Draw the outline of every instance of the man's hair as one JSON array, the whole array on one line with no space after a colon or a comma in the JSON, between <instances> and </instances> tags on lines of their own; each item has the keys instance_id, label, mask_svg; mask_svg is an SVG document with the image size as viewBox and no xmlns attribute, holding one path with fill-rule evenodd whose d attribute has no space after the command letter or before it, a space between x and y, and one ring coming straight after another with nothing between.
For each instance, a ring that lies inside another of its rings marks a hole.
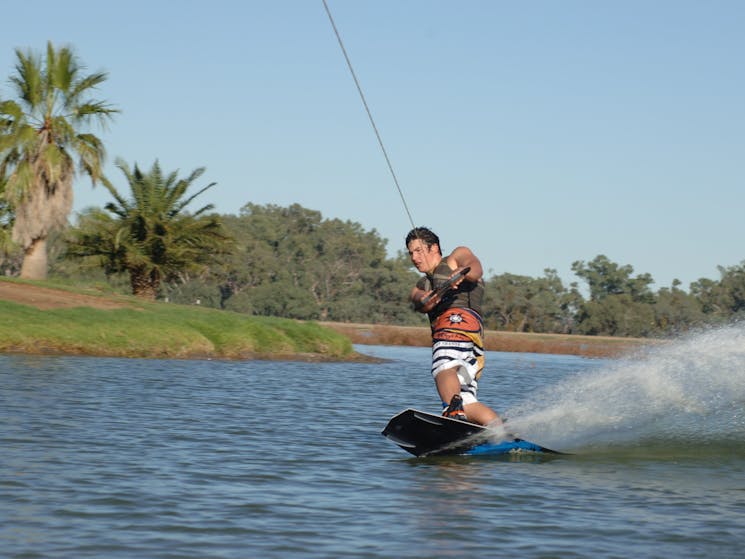
<instances>
[{"instance_id":1,"label":"man's hair","mask_svg":"<svg viewBox=\"0 0 745 559\"><path fill-rule=\"evenodd\" d=\"M437 244L440 248L440 241L438 236L428 228L424 227L415 227L406 235L406 246L408 247L409 243L414 240L417 239L423 242L428 248L435 244Z\"/></svg>"}]
</instances>

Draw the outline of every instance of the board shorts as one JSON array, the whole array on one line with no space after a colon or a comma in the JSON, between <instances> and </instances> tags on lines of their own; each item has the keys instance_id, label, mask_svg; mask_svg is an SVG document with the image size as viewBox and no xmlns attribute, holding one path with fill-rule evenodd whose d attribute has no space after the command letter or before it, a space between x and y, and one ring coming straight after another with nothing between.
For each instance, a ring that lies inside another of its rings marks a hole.
<instances>
[{"instance_id":1,"label":"board shorts","mask_svg":"<svg viewBox=\"0 0 745 559\"><path fill-rule=\"evenodd\" d=\"M432 374L435 379L441 371L456 368L461 387L461 395L464 404L469 404L477 401L478 381L483 371L485 358L483 344L483 324L480 316L472 310L463 308L450 308L439 315L432 324ZM449 403L443 403L446 407Z\"/></svg>"}]
</instances>

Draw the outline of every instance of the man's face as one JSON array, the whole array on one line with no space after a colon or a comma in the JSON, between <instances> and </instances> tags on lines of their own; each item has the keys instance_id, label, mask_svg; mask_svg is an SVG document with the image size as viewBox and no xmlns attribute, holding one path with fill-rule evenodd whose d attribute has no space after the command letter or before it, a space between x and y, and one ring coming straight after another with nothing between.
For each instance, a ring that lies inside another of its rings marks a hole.
<instances>
[{"instance_id":1,"label":"man's face","mask_svg":"<svg viewBox=\"0 0 745 559\"><path fill-rule=\"evenodd\" d=\"M411 262L416 267L418 271L426 274L434 270L441 259L439 251L439 247L435 244L428 246L420 239L413 239L407 246Z\"/></svg>"}]
</instances>

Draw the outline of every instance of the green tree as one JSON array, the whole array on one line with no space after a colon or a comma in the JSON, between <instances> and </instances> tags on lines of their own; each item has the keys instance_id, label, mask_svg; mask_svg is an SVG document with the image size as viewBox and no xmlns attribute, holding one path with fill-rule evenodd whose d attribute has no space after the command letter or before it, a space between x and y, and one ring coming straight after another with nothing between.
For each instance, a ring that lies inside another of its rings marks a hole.
<instances>
[{"instance_id":1,"label":"green tree","mask_svg":"<svg viewBox=\"0 0 745 559\"><path fill-rule=\"evenodd\" d=\"M633 269L631 265L620 266L610 260L604 255L598 255L591 262L575 261L572 265L572 271L579 277L587 282L590 294L590 300L599 301L608 296L613 295L628 294L634 301L650 303L654 302L654 294L649 287L654 281L650 274L642 274L632 278Z\"/></svg>"},{"instance_id":2,"label":"green tree","mask_svg":"<svg viewBox=\"0 0 745 559\"><path fill-rule=\"evenodd\" d=\"M720 282L707 278L702 278L690 284L690 293L699 303L704 314L707 318L707 321L716 322L724 320L728 317L729 311L724 291Z\"/></svg>"},{"instance_id":3,"label":"green tree","mask_svg":"<svg viewBox=\"0 0 745 559\"><path fill-rule=\"evenodd\" d=\"M486 328L513 331L522 331L526 323L529 304L531 277L506 273L490 278L485 283L484 320Z\"/></svg>"},{"instance_id":4,"label":"green tree","mask_svg":"<svg viewBox=\"0 0 745 559\"><path fill-rule=\"evenodd\" d=\"M102 177L102 167L105 151L101 140L89 131L92 124L104 126L117 111L107 104L89 97L93 90L108 78L104 72L84 74L81 63L69 47L55 49L50 41L47 45L45 58L31 51L16 50L17 62L10 80L18 99L0 101L0 177L7 181L5 195L14 210L13 238L25 252L20 277L43 280L47 274L47 240L49 233L64 227L72 207L73 194L72 186L76 170L74 159L77 155L79 172L89 176L94 186Z\"/></svg>"},{"instance_id":5,"label":"green tree","mask_svg":"<svg viewBox=\"0 0 745 559\"><path fill-rule=\"evenodd\" d=\"M353 309L348 315L347 322L365 322L389 324L416 325L429 324L425 315L413 311L409 303L409 296L412 288L418 278L418 273L413 270L408 254L400 250L395 258L381 261L379 265L367 267L362 271L362 282L364 289ZM342 320L341 316L335 311L336 320ZM355 303L353 299L349 303Z\"/></svg>"},{"instance_id":6,"label":"green tree","mask_svg":"<svg viewBox=\"0 0 745 559\"><path fill-rule=\"evenodd\" d=\"M738 265L726 267L718 266L721 278L720 282L723 302L723 306L727 309L729 314L733 316L739 316L745 314L745 261Z\"/></svg>"},{"instance_id":7,"label":"green tree","mask_svg":"<svg viewBox=\"0 0 745 559\"><path fill-rule=\"evenodd\" d=\"M655 317L653 305L636 302L627 294L615 294L604 297L601 301L594 300L586 301L578 314L578 323L575 331L580 334L595 335L645 337L652 335L655 331Z\"/></svg>"},{"instance_id":8,"label":"green tree","mask_svg":"<svg viewBox=\"0 0 745 559\"><path fill-rule=\"evenodd\" d=\"M249 203L241 208L239 216L233 216L225 219L226 227L235 240L236 250L221 259L221 263L212 271L220 274L219 282L225 308L248 311L254 314L280 316L303 319L320 319L321 313L312 291L316 282L313 277L317 257L316 242L319 228L322 221L321 213L295 204L285 208L275 205L258 205Z\"/></svg>"},{"instance_id":9,"label":"green tree","mask_svg":"<svg viewBox=\"0 0 745 559\"><path fill-rule=\"evenodd\" d=\"M599 255L588 263L577 261L572 264L572 269L578 277L586 281L590 294L590 299L582 304L577 314L577 323L575 328L578 333L594 335L629 336L647 336L655 332L655 318L654 311L655 295L650 286L653 282L651 275L645 273L632 278L633 267L629 265L620 266L610 260L604 255Z\"/></svg>"},{"instance_id":10,"label":"green tree","mask_svg":"<svg viewBox=\"0 0 745 559\"><path fill-rule=\"evenodd\" d=\"M91 260L109 273L126 272L129 276L133 294L146 298L155 299L162 281L183 281L186 273L203 270L218 254L228 250L229 240L217 215L205 213L214 208L210 203L191 214L185 209L195 198L216 184L212 183L187 197L187 190L204 172L204 168L195 169L186 179L179 179L176 171L165 176L156 160L149 173L143 173L136 164L133 171L120 158L116 164L128 181L132 196L128 200L106 179L104 184L116 201L107 203L104 210L92 209L83 214L77 227L70 230L67 249L71 255Z\"/></svg>"},{"instance_id":11,"label":"green tree","mask_svg":"<svg viewBox=\"0 0 745 559\"><path fill-rule=\"evenodd\" d=\"M406 305L406 297L416 277L409 269L408 261L386 259L386 242L374 231L366 231L357 223L335 219L324 219L321 213L296 204L286 207L250 204L241 207L240 216L226 216L225 225L235 239L236 251L222 258L220 264L213 266L212 274L218 278L225 308L256 314L285 316L294 318L342 321L391 322L418 320Z\"/></svg>"},{"instance_id":12,"label":"green tree","mask_svg":"<svg viewBox=\"0 0 745 559\"><path fill-rule=\"evenodd\" d=\"M701 303L695 296L680 289L681 282L675 278L670 288L662 288L658 291L654 309L655 313L656 327L661 333L674 334L688 330L703 323L705 318Z\"/></svg>"},{"instance_id":13,"label":"green tree","mask_svg":"<svg viewBox=\"0 0 745 559\"><path fill-rule=\"evenodd\" d=\"M532 332L567 332L571 326L571 317L573 311L571 293L565 289L555 269L544 269L544 277L538 278L509 274L494 276L485 282L486 294L483 312L486 327L511 331Z\"/></svg>"},{"instance_id":14,"label":"green tree","mask_svg":"<svg viewBox=\"0 0 745 559\"><path fill-rule=\"evenodd\" d=\"M745 314L745 261L738 265L728 267L718 266L720 277L719 281L704 278L692 283L690 287L691 294L700 305L708 323L719 323L728 320L734 316Z\"/></svg>"}]
</instances>

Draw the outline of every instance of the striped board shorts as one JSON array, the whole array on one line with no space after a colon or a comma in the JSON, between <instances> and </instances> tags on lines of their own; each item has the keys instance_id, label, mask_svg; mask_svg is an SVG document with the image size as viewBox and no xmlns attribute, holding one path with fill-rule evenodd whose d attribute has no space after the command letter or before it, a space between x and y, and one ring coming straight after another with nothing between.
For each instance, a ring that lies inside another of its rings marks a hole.
<instances>
[{"instance_id":1,"label":"striped board shorts","mask_svg":"<svg viewBox=\"0 0 745 559\"><path fill-rule=\"evenodd\" d=\"M439 315L432 324L432 374L434 378L442 371L456 368L461 387L461 394L464 404L469 404L477 401L478 381L483 371L485 358L483 344L483 326L480 316L472 310L463 308L450 308Z\"/></svg>"}]
</instances>

